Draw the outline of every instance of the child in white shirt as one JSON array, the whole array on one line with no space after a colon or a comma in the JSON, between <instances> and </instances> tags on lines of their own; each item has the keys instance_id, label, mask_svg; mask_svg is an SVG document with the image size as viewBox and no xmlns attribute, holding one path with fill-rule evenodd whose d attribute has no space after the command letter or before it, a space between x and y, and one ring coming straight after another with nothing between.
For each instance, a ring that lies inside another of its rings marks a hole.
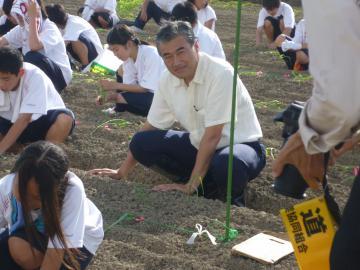
<instances>
[{"instance_id":1,"label":"child in white shirt","mask_svg":"<svg viewBox=\"0 0 360 270\"><path fill-rule=\"evenodd\" d=\"M134 25L131 29L136 32L142 32L143 29L148 21L153 18L155 22L159 25L161 24L162 20L169 20L173 7L177 4L187 0L144 0L144 1L141 7L141 10L135 20Z\"/></svg>"},{"instance_id":2,"label":"child in white shirt","mask_svg":"<svg viewBox=\"0 0 360 270\"><path fill-rule=\"evenodd\" d=\"M10 13L12 8L13 0L0 0L0 12L1 10L3 14L4 15L0 16L0 37L7 33L8 32L17 25L15 18L12 17ZM1 11L0 13L1 15Z\"/></svg>"},{"instance_id":3,"label":"child in white shirt","mask_svg":"<svg viewBox=\"0 0 360 270\"><path fill-rule=\"evenodd\" d=\"M119 18L117 14L116 8L117 4L116 0L86 0L83 7L79 8L78 15L80 16L90 23L93 27L97 28L101 28L108 29L110 28L119 22Z\"/></svg>"},{"instance_id":4,"label":"child in white shirt","mask_svg":"<svg viewBox=\"0 0 360 270\"><path fill-rule=\"evenodd\" d=\"M213 8L209 5L209 1L207 0L187 0L196 6L197 10L198 19L200 22L202 24L208 28L214 31L215 31L215 23L217 19L216 14Z\"/></svg>"},{"instance_id":5,"label":"child in white shirt","mask_svg":"<svg viewBox=\"0 0 360 270\"><path fill-rule=\"evenodd\" d=\"M193 29L194 33L198 40L201 53L204 52L211 56L223 59L226 59L224 51L221 42L216 33L211 30L203 25L199 22L197 16L196 7L189 1L177 4L173 9L172 14L172 20L185 21L190 23Z\"/></svg>"},{"instance_id":6,"label":"child in white shirt","mask_svg":"<svg viewBox=\"0 0 360 270\"><path fill-rule=\"evenodd\" d=\"M307 41L307 36L305 28L305 20L302 18L296 26L296 30L294 38L290 38L282 34L275 40L276 45L283 53L283 58L289 69L300 70L307 70L309 63L309 55Z\"/></svg>"},{"instance_id":7,"label":"child in white shirt","mask_svg":"<svg viewBox=\"0 0 360 270\"><path fill-rule=\"evenodd\" d=\"M102 215L95 205L86 196L82 181L73 173L69 171L69 161L63 150L57 145L44 141L39 141L28 146L20 155L11 172L0 180L0 230L0 269L86 269L102 241L104 236Z\"/></svg>"},{"instance_id":8,"label":"child in white shirt","mask_svg":"<svg viewBox=\"0 0 360 270\"><path fill-rule=\"evenodd\" d=\"M147 116L149 110L153 99L154 93L158 88L161 75L165 68L164 64L155 47L143 44L126 25L119 25L114 27L109 33L107 37L107 42L109 45L109 49L113 51L114 55L124 62L120 70L120 74L123 78L117 82L106 80L101 80L100 83L103 89L109 91L119 91L109 96L108 100L116 100L115 112L119 112L126 111L143 116Z\"/></svg>"},{"instance_id":9,"label":"child in white shirt","mask_svg":"<svg viewBox=\"0 0 360 270\"><path fill-rule=\"evenodd\" d=\"M50 80L42 70L35 66L29 63L23 63L21 54L17 49L9 47L4 47L0 49L0 155L13 146L16 142L22 144L46 139L55 143L62 143L73 130L75 123L73 113L67 109L61 97Z\"/></svg>"},{"instance_id":10,"label":"child in white shirt","mask_svg":"<svg viewBox=\"0 0 360 270\"><path fill-rule=\"evenodd\" d=\"M58 4L52 4L45 7L47 13L50 20L54 22L59 28L62 33L66 46L67 51L73 58L81 63L83 69L99 55L103 52L103 48L99 37L96 31L87 21L80 17L71 15L67 13L62 5Z\"/></svg>"},{"instance_id":11,"label":"child in white shirt","mask_svg":"<svg viewBox=\"0 0 360 270\"><path fill-rule=\"evenodd\" d=\"M60 32L54 23L48 20L45 12L35 0L15 0L11 12L20 24L14 28L0 39L0 47L8 45L21 49L24 56L24 61L35 65L42 69L54 84L55 88L60 92L70 83L72 76L72 72L66 52L65 44Z\"/></svg>"},{"instance_id":12,"label":"child in white shirt","mask_svg":"<svg viewBox=\"0 0 360 270\"><path fill-rule=\"evenodd\" d=\"M256 46L261 44L263 30L268 38L270 48L275 48L276 46L274 42L279 35L282 34L293 37L295 32L295 17L293 9L290 5L279 0L263 0L263 8L260 10L257 24L256 37Z\"/></svg>"}]
</instances>

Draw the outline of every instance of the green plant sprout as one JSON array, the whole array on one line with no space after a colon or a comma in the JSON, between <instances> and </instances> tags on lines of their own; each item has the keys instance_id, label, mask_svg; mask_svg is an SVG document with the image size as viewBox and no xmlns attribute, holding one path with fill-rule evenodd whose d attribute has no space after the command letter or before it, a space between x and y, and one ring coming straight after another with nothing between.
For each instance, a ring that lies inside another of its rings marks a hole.
<instances>
[{"instance_id":1,"label":"green plant sprout","mask_svg":"<svg viewBox=\"0 0 360 270\"><path fill-rule=\"evenodd\" d=\"M285 106L281 101L277 100L262 101L254 99L253 98L255 108L258 109L267 109L271 110L276 111L282 110Z\"/></svg>"},{"instance_id":2,"label":"green plant sprout","mask_svg":"<svg viewBox=\"0 0 360 270\"><path fill-rule=\"evenodd\" d=\"M257 71L240 71L237 73L241 76L256 77L258 76Z\"/></svg>"},{"instance_id":3,"label":"green plant sprout","mask_svg":"<svg viewBox=\"0 0 360 270\"><path fill-rule=\"evenodd\" d=\"M117 220L107 227L104 231L104 233L106 233L114 227L123 221L128 220L134 219L132 215L128 213L125 213L121 215Z\"/></svg>"},{"instance_id":4,"label":"green plant sprout","mask_svg":"<svg viewBox=\"0 0 360 270\"><path fill-rule=\"evenodd\" d=\"M274 161L275 159L274 153L278 151L276 148L271 147L267 147L266 150L266 157L269 157L270 156Z\"/></svg>"},{"instance_id":5,"label":"green plant sprout","mask_svg":"<svg viewBox=\"0 0 360 270\"><path fill-rule=\"evenodd\" d=\"M132 124L129 121L119 118L115 119L111 119L104 122L97 126L96 127L90 134L91 135L92 135L99 129L103 127L108 124L109 124L116 127L121 128L128 126L130 124Z\"/></svg>"},{"instance_id":6,"label":"green plant sprout","mask_svg":"<svg viewBox=\"0 0 360 270\"><path fill-rule=\"evenodd\" d=\"M101 101L101 103L100 102L99 100L99 104L101 104L103 103L106 102L107 98L108 91L107 91L101 87L99 87L97 93L98 91L98 96L100 97Z\"/></svg>"},{"instance_id":7,"label":"green plant sprout","mask_svg":"<svg viewBox=\"0 0 360 270\"><path fill-rule=\"evenodd\" d=\"M308 73L304 72L292 71L291 73L291 77L293 81L300 83L304 83L305 82L310 81L312 80L312 76Z\"/></svg>"}]
</instances>

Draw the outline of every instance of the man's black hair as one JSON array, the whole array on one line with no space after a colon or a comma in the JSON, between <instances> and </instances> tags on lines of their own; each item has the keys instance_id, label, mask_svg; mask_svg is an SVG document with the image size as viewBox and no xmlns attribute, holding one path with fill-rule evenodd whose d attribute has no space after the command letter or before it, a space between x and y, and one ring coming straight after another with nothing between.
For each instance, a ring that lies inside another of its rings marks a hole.
<instances>
[{"instance_id":1,"label":"man's black hair","mask_svg":"<svg viewBox=\"0 0 360 270\"><path fill-rule=\"evenodd\" d=\"M64 27L65 27L68 17L67 13L66 13L65 9L62 5L58 4L51 4L45 6L45 10L47 14L49 19L56 24L61 26Z\"/></svg>"},{"instance_id":2,"label":"man's black hair","mask_svg":"<svg viewBox=\"0 0 360 270\"><path fill-rule=\"evenodd\" d=\"M193 27L197 22L198 18L196 10L196 8L191 2L185 1L187 2L180 3L175 6L174 7L171 14L171 19L174 21L182 21L189 22Z\"/></svg>"},{"instance_id":3,"label":"man's black hair","mask_svg":"<svg viewBox=\"0 0 360 270\"><path fill-rule=\"evenodd\" d=\"M278 0L263 0L263 4L262 4L265 9L267 10L271 10L275 8L279 8L280 6L280 2L282 1Z\"/></svg>"},{"instance_id":4,"label":"man's black hair","mask_svg":"<svg viewBox=\"0 0 360 270\"><path fill-rule=\"evenodd\" d=\"M21 68L22 68L23 64L23 59L22 55L19 50L11 47L1 47L0 50L0 72L5 73L10 73L16 75L18 75Z\"/></svg>"}]
</instances>

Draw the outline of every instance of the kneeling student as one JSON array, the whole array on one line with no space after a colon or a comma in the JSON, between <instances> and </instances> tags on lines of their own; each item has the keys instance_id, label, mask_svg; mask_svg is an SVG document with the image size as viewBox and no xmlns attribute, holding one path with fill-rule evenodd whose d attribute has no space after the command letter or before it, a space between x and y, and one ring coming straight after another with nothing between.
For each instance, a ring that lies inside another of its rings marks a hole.
<instances>
[{"instance_id":1,"label":"kneeling student","mask_svg":"<svg viewBox=\"0 0 360 270\"><path fill-rule=\"evenodd\" d=\"M143 116L147 116L149 110L153 99L154 93L159 87L159 83L161 75L165 68L163 61L155 47L142 43L126 25L118 24L109 33L107 37L107 42L111 51L120 59L124 61L121 68L121 79L118 75L118 81L101 80L100 83L103 89L116 92L109 96L107 100L115 100L116 104L115 108L110 108L109 113L128 111L135 114Z\"/></svg>"},{"instance_id":2,"label":"kneeling student","mask_svg":"<svg viewBox=\"0 0 360 270\"><path fill-rule=\"evenodd\" d=\"M13 4L13 0L0 0L0 12L1 10L3 14L4 15L0 16L0 36L2 36L8 32L13 28L16 26L16 22L15 18L12 17L10 13Z\"/></svg>"},{"instance_id":3,"label":"kneeling student","mask_svg":"<svg viewBox=\"0 0 360 270\"><path fill-rule=\"evenodd\" d=\"M56 25L48 19L46 13L43 8L41 0L15 0L11 10L11 14L17 20L18 25L9 32L0 38L0 47L9 45L21 49L24 56L24 61L35 65L42 69L45 73L52 81L56 89L60 92L70 83L72 76L72 72L66 52L65 44L60 32Z\"/></svg>"},{"instance_id":4,"label":"kneeling student","mask_svg":"<svg viewBox=\"0 0 360 270\"><path fill-rule=\"evenodd\" d=\"M49 19L57 25L62 33L66 46L67 52L76 60L80 62L83 69L91 62L100 54L104 51L99 37L96 31L87 21L80 17L71 15L67 13L62 5L57 4L46 5L45 9L48 15Z\"/></svg>"},{"instance_id":5,"label":"kneeling student","mask_svg":"<svg viewBox=\"0 0 360 270\"><path fill-rule=\"evenodd\" d=\"M0 49L0 154L3 153L16 143L27 143L45 139L56 143L60 143L64 141L72 131L75 122L73 113L65 107L64 103L51 81L41 69L29 63L23 63L22 57L20 53L16 48L4 47Z\"/></svg>"},{"instance_id":6,"label":"kneeling student","mask_svg":"<svg viewBox=\"0 0 360 270\"><path fill-rule=\"evenodd\" d=\"M274 42L279 35L282 34L293 37L295 32L295 15L293 10L290 5L279 0L262 0L263 7L259 13L256 32L256 44L257 46L261 44L263 30L267 37L269 43L269 47L273 49L275 48L275 42Z\"/></svg>"},{"instance_id":7,"label":"kneeling student","mask_svg":"<svg viewBox=\"0 0 360 270\"><path fill-rule=\"evenodd\" d=\"M86 269L102 241L104 234L102 216L99 210L86 196L82 181L73 173L69 171L69 162L67 156L60 147L45 141L39 141L28 146L20 155L11 172L0 180L0 263L0 269L74 269L81 270Z\"/></svg>"},{"instance_id":8,"label":"kneeling student","mask_svg":"<svg viewBox=\"0 0 360 270\"><path fill-rule=\"evenodd\" d=\"M278 48L278 50L283 52L283 58L286 64L289 69L300 70L307 70L309 63L309 55L307 41L307 36L305 28L305 20L303 19L299 21L296 27L295 37L292 39L287 36L283 35L278 36L275 43Z\"/></svg>"},{"instance_id":9,"label":"kneeling student","mask_svg":"<svg viewBox=\"0 0 360 270\"><path fill-rule=\"evenodd\" d=\"M78 15L81 16L93 26L95 27L107 29L115 25L119 22L119 18L116 11L117 1L115 0L86 0L83 7L78 10Z\"/></svg>"},{"instance_id":10,"label":"kneeling student","mask_svg":"<svg viewBox=\"0 0 360 270\"><path fill-rule=\"evenodd\" d=\"M220 39L216 33L205 26L198 20L198 16L196 10L196 6L188 1L189 2L179 3L173 8L171 16L173 20L178 21L185 21L190 23L193 29L194 33L197 38L199 42L200 47L200 51L206 53L211 56L220 58L226 60L226 58Z\"/></svg>"},{"instance_id":11,"label":"kneeling student","mask_svg":"<svg viewBox=\"0 0 360 270\"><path fill-rule=\"evenodd\" d=\"M196 6L198 19L200 22L202 24L208 28L215 32L215 23L217 19L217 18L216 14L214 10L209 4L209 0L187 0Z\"/></svg>"}]
</instances>

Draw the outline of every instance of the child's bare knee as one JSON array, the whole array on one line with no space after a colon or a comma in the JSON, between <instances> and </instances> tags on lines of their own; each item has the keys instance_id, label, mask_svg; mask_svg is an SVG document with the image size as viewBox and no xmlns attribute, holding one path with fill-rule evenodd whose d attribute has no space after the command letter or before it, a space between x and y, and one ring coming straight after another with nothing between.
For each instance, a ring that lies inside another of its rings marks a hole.
<instances>
[{"instance_id":1,"label":"child's bare knee","mask_svg":"<svg viewBox=\"0 0 360 270\"><path fill-rule=\"evenodd\" d=\"M12 258L21 268L26 270L29 269L29 270L38 268L41 264L42 256L40 252L35 250L33 252L31 247L29 243L26 241L18 237L10 237L8 241L9 248L10 254Z\"/></svg>"}]
</instances>

